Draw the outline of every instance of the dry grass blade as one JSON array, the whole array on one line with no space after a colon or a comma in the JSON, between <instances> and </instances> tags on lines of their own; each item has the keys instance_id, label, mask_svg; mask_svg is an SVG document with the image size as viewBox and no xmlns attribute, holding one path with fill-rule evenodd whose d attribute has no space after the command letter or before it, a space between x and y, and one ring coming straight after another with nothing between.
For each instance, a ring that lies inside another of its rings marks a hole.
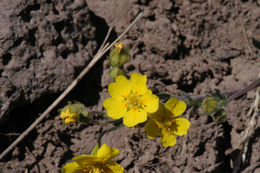
<instances>
[{"instance_id":1,"label":"dry grass blade","mask_svg":"<svg viewBox=\"0 0 260 173\"><path fill-rule=\"evenodd\" d=\"M255 130L256 121L256 117L259 115L259 111L260 93L260 87L258 87L256 93L256 95L255 100L247 114L247 117L250 118L249 123L248 121L247 127L242 134L241 140L239 146L236 147L239 148L240 148L240 153L237 158L235 164L233 171L233 173L237 173L238 172L240 168L241 162L245 163L247 151L248 151L248 147L249 141L253 134Z\"/></svg>"},{"instance_id":2,"label":"dry grass blade","mask_svg":"<svg viewBox=\"0 0 260 173\"><path fill-rule=\"evenodd\" d=\"M140 13L135 19L126 29L112 44L108 45L108 44L105 45L105 40L106 41L108 37L107 35L106 37L100 49L89 64L87 66L79 75L70 85L51 105L45 110L35 122L31 124L31 126L22 133L7 149L2 152L0 156L0 160L9 152L21 141L22 141L25 136L26 136L40 123L53 109L55 107L59 104L61 100L63 100L68 93L76 86L79 82L88 72L104 54L120 39L124 36L123 35L127 33L129 29L133 26L142 15L142 13ZM109 35L111 31L111 28L108 32ZM105 46L103 47L102 47L104 44Z\"/></svg>"}]
</instances>

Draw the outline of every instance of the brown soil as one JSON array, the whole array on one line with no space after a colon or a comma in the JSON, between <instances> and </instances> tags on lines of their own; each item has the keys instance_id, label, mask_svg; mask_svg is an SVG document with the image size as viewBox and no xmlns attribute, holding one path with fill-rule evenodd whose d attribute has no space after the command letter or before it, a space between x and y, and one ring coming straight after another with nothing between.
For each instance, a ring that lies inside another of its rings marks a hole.
<instances>
[{"instance_id":1,"label":"brown soil","mask_svg":"<svg viewBox=\"0 0 260 173\"><path fill-rule=\"evenodd\" d=\"M173 95L179 95L186 93L194 95L198 94L209 93L217 89L224 92L237 89L245 86L257 78L260 68L259 52L260 32L260 1L250 1L177 0L173 2L169 0L131 0L125 1L111 0L107 1L101 0L76 0L50 1L46 0L32 1L2 0L0 4L0 58L0 108L0 153L6 148L39 116L72 81L86 65L95 53L103 40L109 27L115 27L110 40L112 40L130 24L139 12L143 12L143 18L126 34L122 40L131 50L132 60L124 66L129 75L133 72L146 74L148 78L148 86L153 89L154 93L167 92ZM216 124L211 117L201 116L197 114L191 114L189 109L184 116L190 120L191 126L186 136L178 138L175 146L167 148L161 147L159 139L151 140L145 137L143 128L129 128L125 127L109 132L102 138L102 142L119 149L121 153L117 160L129 173L148 172L166 173L191 172L232 172L235 162L239 155L240 150L239 146L242 132L246 129L248 121L246 115L254 99L254 90L227 105L227 122ZM65 127L57 112L57 108L45 119L11 152L0 163L0 172L60 172L61 167L70 161L74 154L83 154L91 152L100 134L114 126L110 125L79 125L71 124ZM107 87L111 80L108 75L110 67L107 59L103 58L58 107L63 107L69 101L78 100L91 109L103 110L102 103L108 96ZM260 172L260 135L260 120L257 116L255 131L249 142L245 163L241 163L238 172Z\"/></svg>"}]
</instances>

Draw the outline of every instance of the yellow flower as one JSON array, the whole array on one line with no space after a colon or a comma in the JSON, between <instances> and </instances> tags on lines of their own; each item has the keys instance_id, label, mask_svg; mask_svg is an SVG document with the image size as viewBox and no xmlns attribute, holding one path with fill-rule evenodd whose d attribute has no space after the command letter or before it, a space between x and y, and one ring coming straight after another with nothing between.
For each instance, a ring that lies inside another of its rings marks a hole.
<instances>
[{"instance_id":1,"label":"yellow flower","mask_svg":"<svg viewBox=\"0 0 260 173\"><path fill-rule=\"evenodd\" d=\"M124 46L124 43L122 42L118 43L115 43L115 46L118 54L120 54L120 53Z\"/></svg>"},{"instance_id":2,"label":"yellow flower","mask_svg":"<svg viewBox=\"0 0 260 173\"><path fill-rule=\"evenodd\" d=\"M76 122L77 120L77 118L79 114L79 112L71 112L70 110L70 106L68 106L64 109L66 110L62 110L60 116L61 118L65 119L65 123L67 124L71 122Z\"/></svg>"},{"instance_id":3,"label":"yellow flower","mask_svg":"<svg viewBox=\"0 0 260 173\"><path fill-rule=\"evenodd\" d=\"M188 130L190 126L190 122L187 119L178 117L179 116L184 113L186 109L186 105L184 101L180 101L176 98L170 98L166 103L165 105L159 103L159 107L158 111L152 114L149 114L149 120L145 126L146 136L152 139L153 139L159 135L160 134L161 134L160 138L163 146L165 147L172 146L176 144L176 135L181 136L185 134L187 134L187 130Z\"/></svg>"},{"instance_id":4,"label":"yellow flower","mask_svg":"<svg viewBox=\"0 0 260 173\"><path fill-rule=\"evenodd\" d=\"M132 127L147 120L147 113L154 113L158 109L159 99L157 96L153 95L151 90L148 89L146 85L147 79L146 75L141 75L137 73L133 73L128 81L125 76L117 76L114 83L109 84L108 89L109 94L113 96L105 100L103 104L105 109L107 110L107 115L114 119L118 119L123 118L123 124L129 127Z\"/></svg>"},{"instance_id":5,"label":"yellow flower","mask_svg":"<svg viewBox=\"0 0 260 173\"><path fill-rule=\"evenodd\" d=\"M115 148L112 148L105 144L103 144L101 148L93 155L80 155L73 158L74 162L69 163L65 165L62 169L62 173L124 173L124 169L121 165L117 164L114 160L113 162L112 159L120 154L119 150Z\"/></svg>"}]
</instances>

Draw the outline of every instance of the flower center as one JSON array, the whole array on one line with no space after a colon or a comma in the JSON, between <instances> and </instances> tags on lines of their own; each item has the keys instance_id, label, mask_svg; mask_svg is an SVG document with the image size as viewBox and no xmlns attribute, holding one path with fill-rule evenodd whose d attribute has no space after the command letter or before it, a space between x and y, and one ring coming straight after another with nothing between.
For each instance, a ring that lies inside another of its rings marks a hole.
<instances>
[{"instance_id":1,"label":"flower center","mask_svg":"<svg viewBox=\"0 0 260 173\"><path fill-rule=\"evenodd\" d=\"M161 119L162 125L163 128L169 130L167 131L172 131L172 128L174 128L175 124L174 118L172 118L170 113L165 113L164 117L163 115L162 117L162 121Z\"/></svg>"},{"instance_id":2,"label":"flower center","mask_svg":"<svg viewBox=\"0 0 260 173\"><path fill-rule=\"evenodd\" d=\"M143 104L141 102L141 95L137 95L136 93L131 92L129 95L124 98L125 104L127 105L127 109L128 111L132 109L138 109L142 108Z\"/></svg>"},{"instance_id":3,"label":"flower center","mask_svg":"<svg viewBox=\"0 0 260 173\"><path fill-rule=\"evenodd\" d=\"M86 166L82 168L82 171L85 172L89 172L91 168L90 166Z\"/></svg>"}]
</instances>

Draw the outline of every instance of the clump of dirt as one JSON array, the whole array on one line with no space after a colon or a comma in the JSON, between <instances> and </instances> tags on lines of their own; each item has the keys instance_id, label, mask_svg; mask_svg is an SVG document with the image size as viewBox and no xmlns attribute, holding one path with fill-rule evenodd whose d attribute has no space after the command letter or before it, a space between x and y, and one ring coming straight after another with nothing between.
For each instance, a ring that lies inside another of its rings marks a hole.
<instances>
[{"instance_id":1,"label":"clump of dirt","mask_svg":"<svg viewBox=\"0 0 260 173\"><path fill-rule=\"evenodd\" d=\"M154 93L165 92L175 95L186 93L193 95L213 92L217 89L224 92L241 88L256 79L260 71L259 50L257 43L259 36L259 1L231 1L179 0L172 2L168 0L158 1L154 0L104 1L79 0L77 1L41 2L15 3L3 6L6 12L7 26L15 29L1 31L0 47L4 49L1 55L4 65L0 65L3 78L1 93L3 108L10 109L7 100L18 98L33 103L24 108L19 109L21 116L26 116L29 107L33 105L36 109L29 115L32 122L36 110L43 111L60 92L65 89L79 71L88 61L90 56L105 35L108 26L113 27L115 32L119 34L129 25L139 12L143 12L143 18L123 37L122 41L131 48L131 61L125 65L126 73L138 72L148 76L148 86L153 89ZM125 168L126 172L159 172L163 173L180 172L232 172L240 151L239 145L242 133L247 127L247 113L254 100L255 90L228 104L226 108L227 114L227 122L218 124L210 117L193 114L188 109L184 116L190 120L191 126L187 135L177 138L177 143L174 147L162 148L159 139L151 140L146 137L143 128L130 128L124 127L111 131L112 125L100 125L96 124L82 125L71 124L65 127L55 111L46 119L0 163L0 172L19 172L24 169L33 172L59 172L61 167L68 163L74 154L81 154L90 153L96 143L99 136L105 131L109 131L103 137L101 142L117 148L122 152L116 161ZM79 85L64 101L60 106L64 105L68 100L78 100L85 104L91 109L102 110L102 102L108 97L107 86L112 81L109 77L108 73L110 69L109 62L105 59L96 65L83 81ZM257 116L255 132L250 140L245 163L240 164L239 172L253 172L259 164L259 134L260 122ZM11 112L10 119L1 129L1 151L9 145L31 122L19 128L13 127L21 123L14 123L18 112ZM14 107L17 111L17 102L13 102ZM55 93L53 97L49 98L50 93ZM16 37L15 32L21 35ZM103 118L96 116L97 120ZM14 92L19 95L14 97Z\"/></svg>"},{"instance_id":2,"label":"clump of dirt","mask_svg":"<svg viewBox=\"0 0 260 173\"><path fill-rule=\"evenodd\" d=\"M87 63L97 47L98 42L96 34L96 28L91 20L91 15L84 0L75 2L71 1L61 1L54 3L43 1L38 2L32 0L28 1L15 1L11 4L10 1L1 1L1 21L0 48L0 56L2 60L0 63L1 82L1 91L0 104L1 108L0 117L0 123L8 118L8 113L19 105L24 105L27 103L32 103L44 95L48 95L62 91L69 85L78 73Z\"/></svg>"}]
</instances>

